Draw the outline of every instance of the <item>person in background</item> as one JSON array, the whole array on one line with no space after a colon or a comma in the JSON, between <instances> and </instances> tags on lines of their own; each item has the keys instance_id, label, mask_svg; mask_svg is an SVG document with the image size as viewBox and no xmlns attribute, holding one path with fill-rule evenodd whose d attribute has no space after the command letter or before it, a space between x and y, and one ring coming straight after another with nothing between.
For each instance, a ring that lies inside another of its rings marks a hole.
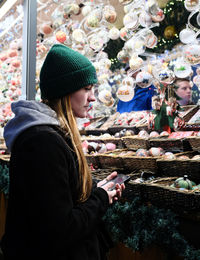
<instances>
[{"instance_id":1,"label":"person in background","mask_svg":"<svg viewBox=\"0 0 200 260\"><path fill-rule=\"evenodd\" d=\"M127 102L119 100L117 104L117 112L124 113L124 112L139 111L148 110L152 110L152 98L155 94L155 90L156 88L152 85L146 88L142 88L138 85L136 85L135 90L135 94L133 98L129 101ZM131 76L135 79L137 74L141 70L139 70L132 74L129 66L126 68L125 69L126 72L127 70L127 74Z\"/></svg>"},{"instance_id":2,"label":"person in background","mask_svg":"<svg viewBox=\"0 0 200 260\"><path fill-rule=\"evenodd\" d=\"M176 86L175 92L178 97L177 101L181 106L190 105L194 105L194 102L192 102L192 85L190 80L186 78L177 78L174 82L175 88Z\"/></svg>"},{"instance_id":3,"label":"person in background","mask_svg":"<svg viewBox=\"0 0 200 260\"><path fill-rule=\"evenodd\" d=\"M112 242L103 225L102 218L109 206L121 196L125 184L113 184L112 179L117 176L117 172L113 172L105 179L96 184L92 182L92 177L85 157L83 152L79 133L76 122L76 117L86 117L90 102L95 101L93 86L97 81L95 68L87 58L79 53L61 44L55 44L49 51L41 68L40 77L41 102L21 100L12 103L12 110L15 115L5 126L4 135L7 147L11 151L10 166L10 186L5 233L1 242L1 246L5 260L17 259L30 260L42 259L71 260L104 260Z\"/></svg>"}]
</instances>

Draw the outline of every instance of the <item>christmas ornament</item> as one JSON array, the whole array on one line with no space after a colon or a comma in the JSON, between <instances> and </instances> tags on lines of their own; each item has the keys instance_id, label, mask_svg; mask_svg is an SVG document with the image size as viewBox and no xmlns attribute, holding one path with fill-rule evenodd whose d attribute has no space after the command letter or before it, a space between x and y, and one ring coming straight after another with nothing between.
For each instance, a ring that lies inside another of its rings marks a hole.
<instances>
[{"instance_id":1,"label":"christmas ornament","mask_svg":"<svg viewBox=\"0 0 200 260\"><path fill-rule=\"evenodd\" d=\"M104 18L108 23L113 23L115 22L117 18L117 14L113 6L105 6L104 9L104 14L103 12Z\"/></svg>"},{"instance_id":2,"label":"christmas ornament","mask_svg":"<svg viewBox=\"0 0 200 260\"><path fill-rule=\"evenodd\" d=\"M189 180L187 175L184 175L184 177L181 177L175 180L173 185L171 186L177 188L182 188L190 190L192 190L192 186L193 186L197 185L193 182Z\"/></svg>"},{"instance_id":3,"label":"christmas ornament","mask_svg":"<svg viewBox=\"0 0 200 260\"><path fill-rule=\"evenodd\" d=\"M199 89L200 85L200 75L197 75L193 77L193 82Z\"/></svg>"},{"instance_id":4,"label":"christmas ornament","mask_svg":"<svg viewBox=\"0 0 200 260\"><path fill-rule=\"evenodd\" d=\"M164 85L168 85L173 83L175 79L175 75L173 71L168 69L169 68L161 70L158 74L158 78L156 79L160 80L158 81Z\"/></svg>"},{"instance_id":5,"label":"christmas ornament","mask_svg":"<svg viewBox=\"0 0 200 260\"><path fill-rule=\"evenodd\" d=\"M130 12L126 14L123 18L123 22L124 26L128 29L134 30L138 28L139 24L139 21L137 13L134 12Z\"/></svg>"},{"instance_id":6,"label":"christmas ornament","mask_svg":"<svg viewBox=\"0 0 200 260\"><path fill-rule=\"evenodd\" d=\"M117 60L118 58L119 62L123 63L127 63L129 60L129 55L126 51L122 49L117 55Z\"/></svg>"},{"instance_id":7,"label":"christmas ornament","mask_svg":"<svg viewBox=\"0 0 200 260\"><path fill-rule=\"evenodd\" d=\"M60 43L64 43L65 42L67 37L66 38L66 33L62 31L58 31L57 33L56 31L56 40L60 42Z\"/></svg>"},{"instance_id":8,"label":"christmas ornament","mask_svg":"<svg viewBox=\"0 0 200 260\"><path fill-rule=\"evenodd\" d=\"M166 39L170 39L174 38L176 33L175 26L173 25L171 26L167 26L164 31L164 36Z\"/></svg>"},{"instance_id":9,"label":"christmas ornament","mask_svg":"<svg viewBox=\"0 0 200 260\"><path fill-rule=\"evenodd\" d=\"M134 87L135 85L133 78L129 76L127 76L122 80L122 84L125 85L127 85L131 87Z\"/></svg>"},{"instance_id":10,"label":"christmas ornament","mask_svg":"<svg viewBox=\"0 0 200 260\"><path fill-rule=\"evenodd\" d=\"M152 19L149 13L145 11L142 11L139 16L139 22L142 27L150 27L150 26L152 23Z\"/></svg>"},{"instance_id":11,"label":"christmas ornament","mask_svg":"<svg viewBox=\"0 0 200 260\"><path fill-rule=\"evenodd\" d=\"M152 84L153 78L152 74L151 74L146 71L143 71L139 72L136 76L136 84L137 84L142 88L146 88L150 86Z\"/></svg>"},{"instance_id":12,"label":"christmas ornament","mask_svg":"<svg viewBox=\"0 0 200 260\"><path fill-rule=\"evenodd\" d=\"M196 42L196 35L194 31L188 28L181 30L179 34L179 38L181 42L185 44L194 43L195 40Z\"/></svg>"},{"instance_id":13,"label":"christmas ornament","mask_svg":"<svg viewBox=\"0 0 200 260\"><path fill-rule=\"evenodd\" d=\"M135 71L142 67L143 63L144 63L143 59L138 56L134 55L132 55L129 61L129 65L131 69L131 70Z\"/></svg>"},{"instance_id":14,"label":"christmas ornament","mask_svg":"<svg viewBox=\"0 0 200 260\"><path fill-rule=\"evenodd\" d=\"M111 40L115 40L119 38L120 34L120 32L118 28L114 27L110 29L108 35L108 36Z\"/></svg>"},{"instance_id":15,"label":"christmas ornament","mask_svg":"<svg viewBox=\"0 0 200 260\"><path fill-rule=\"evenodd\" d=\"M185 8L189 11L193 11L197 9L199 4L199 0L185 0L184 3Z\"/></svg>"},{"instance_id":16,"label":"christmas ornament","mask_svg":"<svg viewBox=\"0 0 200 260\"><path fill-rule=\"evenodd\" d=\"M44 23L41 27L41 32L45 34L46 35L50 35L52 33L53 29L51 24Z\"/></svg>"},{"instance_id":17,"label":"christmas ornament","mask_svg":"<svg viewBox=\"0 0 200 260\"><path fill-rule=\"evenodd\" d=\"M187 62L192 65L199 64L200 62L200 45L196 44L194 44L188 45L190 44L186 45L183 51L184 56L186 61Z\"/></svg>"},{"instance_id":18,"label":"christmas ornament","mask_svg":"<svg viewBox=\"0 0 200 260\"><path fill-rule=\"evenodd\" d=\"M181 78L185 78L190 76L192 72L192 69L190 64L187 64L182 62L178 62L176 63L175 64L174 69L174 73L176 77Z\"/></svg>"},{"instance_id":19,"label":"christmas ornament","mask_svg":"<svg viewBox=\"0 0 200 260\"><path fill-rule=\"evenodd\" d=\"M75 29L72 33L72 38L77 42L84 43L86 39L86 35L84 31L81 29Z\"/></svg>"},{"instance_id":20,"label":"christmas ornament","mask_svg":"<svg viewBox=\"0 0 200 260\"><path fill-rule=\"evenodd\" d=\"M123 85L119 87L116 94L118 98L122 101L127 102L131 100L132 100L132 99L134 96L134 89L131 87L127 85Z\"/></svg>"}]
</instances>

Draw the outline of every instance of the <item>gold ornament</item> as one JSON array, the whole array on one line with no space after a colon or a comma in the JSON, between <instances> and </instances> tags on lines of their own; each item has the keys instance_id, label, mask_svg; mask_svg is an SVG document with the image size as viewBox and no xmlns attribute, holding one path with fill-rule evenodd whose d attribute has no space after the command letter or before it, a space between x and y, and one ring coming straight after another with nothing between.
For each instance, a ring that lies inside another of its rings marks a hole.
<instances>
[{"instance_id":1,"label":"gold ornament","mask_svg":"<svg viewBox=\"0 0 200 260\"><path fill-rule=\"evenodd\" d=\"M175 26L173 25L171 26L167 26L164 31L164 36L166 39L170 39L174 38L176 33Z\"/></svg>"}]
</instances>

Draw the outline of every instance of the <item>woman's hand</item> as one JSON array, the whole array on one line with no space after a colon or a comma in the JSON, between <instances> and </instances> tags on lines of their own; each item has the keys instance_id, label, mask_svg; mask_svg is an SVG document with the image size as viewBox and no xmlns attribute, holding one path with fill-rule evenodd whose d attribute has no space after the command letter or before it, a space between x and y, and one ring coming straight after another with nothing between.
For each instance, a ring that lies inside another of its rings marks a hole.
<instances>
[{"instance_id":1,"label":"woman's hand","mask_svg":"<svg viewBox=\"0 0 200 260\"><path fill-rule=\"evenodd\" d=\"M117 200L121 197L122 193L122 192L125 188L125 187L124 183L120 185L120 184L117 183L116 185L111 180L117 176L117 171L113 172L109 175L104 180L100 181L97 185L97 187L101 187L102 188L107 192L109 199L109 204L112 204L115 199L115 201ZM114 185L115 185L115 187L113 187Z\"/></svg>"}]
</instances>

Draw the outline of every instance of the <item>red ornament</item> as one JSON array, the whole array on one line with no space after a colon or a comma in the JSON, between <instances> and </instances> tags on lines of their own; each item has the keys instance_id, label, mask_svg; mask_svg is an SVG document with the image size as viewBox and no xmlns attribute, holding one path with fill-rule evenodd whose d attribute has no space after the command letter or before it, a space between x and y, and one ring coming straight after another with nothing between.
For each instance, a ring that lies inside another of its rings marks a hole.
<instances>
[{"instance_id":1,"label":"red ornament","mask_svg":"<svg viewBox=\"0 0 200 260\"><path fill-rule=\"evenodd\" d=\"M60 43L64 43L66 40L66 33L62 31L58 31L56 34L56 40L60 42Z\"/></svg>"}]
</instances>

